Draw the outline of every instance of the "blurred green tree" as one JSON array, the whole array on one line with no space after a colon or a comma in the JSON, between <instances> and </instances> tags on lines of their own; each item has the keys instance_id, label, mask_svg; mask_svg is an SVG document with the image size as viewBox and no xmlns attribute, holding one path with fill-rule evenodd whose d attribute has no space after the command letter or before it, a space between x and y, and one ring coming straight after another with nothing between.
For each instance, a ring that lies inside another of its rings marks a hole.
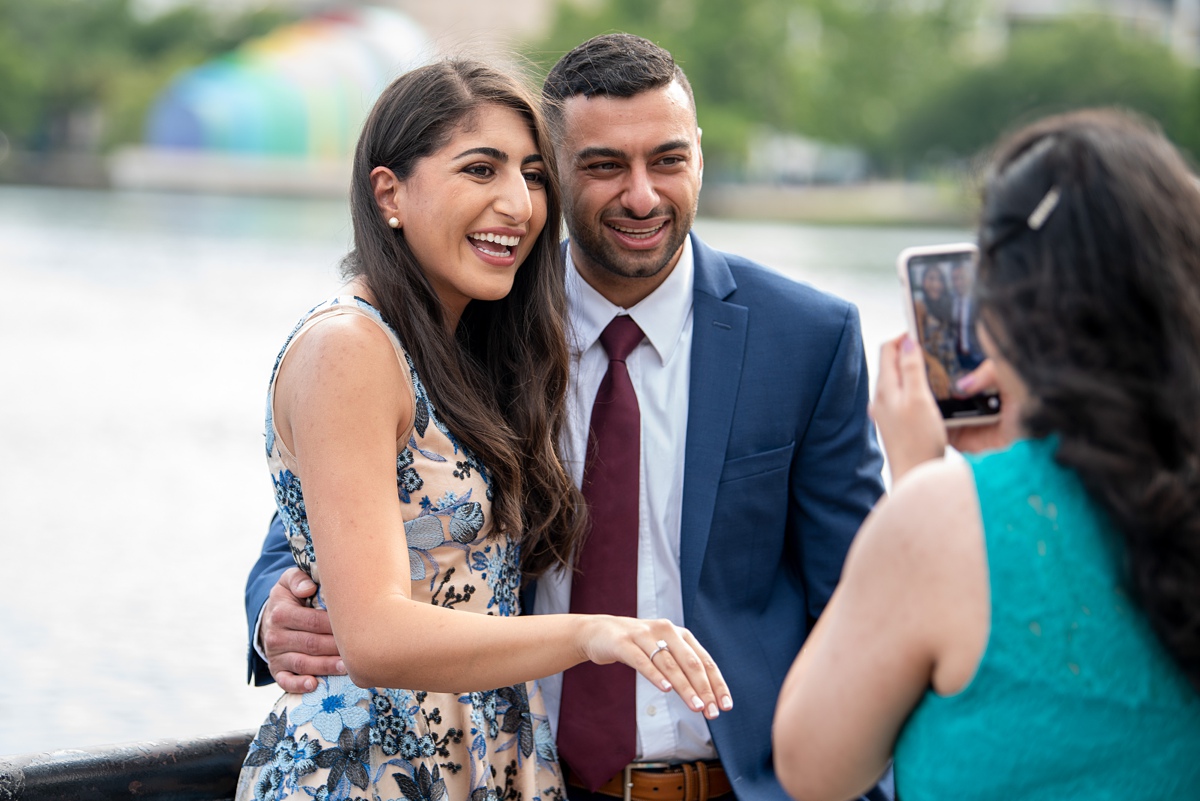
<instances>
[{"instance_id":1,"label":"blurred green tree","mask_svg":"<svg viewBox=\"0 0 1200 801\"><path fill-rule=\"evenodd\" d=\"M146 112L154 98L179 71L203 62L294 18L292 13L270 7L235 16L219 15L198 6L182 6L153 18L141 18L132 11L130 0L0 0L0 130L17 149L40 151L101 148L140 140Z\"/></svg>"},{"instance_id":2,"label":"blurred green tree","mask_svg":"<svg viewBox=\"0 0 1200 801\"><path fill-rule=\"evenodd\" d=\"M761 127L859 146L873 155L886 152L888 140L905 115L905 105L954 58L958 41L975 19L977 0L925 0L916 11L911 3L871 0L763 0L731 3L726 0L607 0L585 3L560 0L550 36L530 55L546 72L559 55L590 36L609 31L626 31L642 35L670 49L693 83L703 129L707 164L722 172L736 171L742 162L749 137Z\"/></svg>"},{"instance_id":3,"label":"blurred green tree","mask_svg":"<svg viewBox=\"0 0 1200 801\"><path fill-rule=\"evenodd\" d=\"M596 33L628 30L669 48L693 82L704 135L706 161L717 175L736 174L745 159L749 139L760 126L863 149L879 174L914 175L962 162L1017 123L1048 112L1091 105L1121 105L1154 117L1182 147L1200 153L1200 88L1195 69L1178 62L1164 43L1120 27L1110 19L1094 16L1016 27L998 49L985 46L983 6L978 0L761 0L749 2L714 0L559 0L551 32L529 55L545 72L564 51Z\"/></svg>"},{"instance_id":4,"label":"blurred green tree","mask_svg":"<svg viewBox=\"0 0 1200 801\"><path fill-rule=\"evenodd\" d=\"M887 152L895 163L910 165L930 164L972 157L1004 132L1047 114L1097 105L1123 107L1153 118L1185 151L1199 152L1196 93L1198 88L1196 69L1179 62L1165 44L1118 27L1114 21L1092 16L1017 28L1012 32L1007 50L998 60L944 76L943 80L931 85L899 126Z\"/></svg>"}]
</instances>

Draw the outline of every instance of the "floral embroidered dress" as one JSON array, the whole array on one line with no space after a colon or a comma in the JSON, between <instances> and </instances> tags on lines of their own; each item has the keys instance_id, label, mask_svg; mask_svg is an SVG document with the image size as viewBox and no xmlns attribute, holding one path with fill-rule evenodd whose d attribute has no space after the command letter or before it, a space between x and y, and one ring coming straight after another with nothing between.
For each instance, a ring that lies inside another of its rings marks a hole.
<instances>
[{"instance_id":1,"label":"floral embroidered dress","mask_svg":"<svg viewBox=\"0 0 1200 801\"><path fill-rule=\"evenodd\" d=\"M402 801L561 801L563 796L554 743L536 681L482 692L436 693L412 689L360 688L343 676L320 677L313 693L283 695L253 741L240 776L237 798ZM297 564L320 586L319 566L309 530L296 459L277 436L271 413L277 369L292 342L313 326L336 315L353 314L370 318L384 329L413 384L415 424L407 439L397 442L397 490L409 549L412 598L470 614L519 615L519 548L508 537L491 532L490 481L486 468L456 440L439 418L412 363L395 333L368 302L356 297L337 297L313 309L292 331L273 368L267 404L266 449L277 501ZM323 593L318 589L316 605L324 609ZM396 632L381 632L379 636L404 636Z\"/></svg>"}]
</instances>

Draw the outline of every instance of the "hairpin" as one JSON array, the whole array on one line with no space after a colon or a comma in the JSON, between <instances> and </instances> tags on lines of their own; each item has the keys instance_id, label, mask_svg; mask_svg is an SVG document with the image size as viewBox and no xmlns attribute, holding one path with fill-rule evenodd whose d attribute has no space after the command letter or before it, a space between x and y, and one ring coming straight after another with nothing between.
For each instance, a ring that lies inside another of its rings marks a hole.
<instances>
[{"instance_id":1,"label":"hairpin","mask_svg":"<svg viewBox=\"0 0 1200 801\"><path fill-rule=\"evenodd\" d=\"M1042 227L1047 219L1057 206L1061 196L1061 192L1057 186L1052 186L1034 209L1027 219L1028 227L1035 232Z\"/></svg>"}]
</instances>

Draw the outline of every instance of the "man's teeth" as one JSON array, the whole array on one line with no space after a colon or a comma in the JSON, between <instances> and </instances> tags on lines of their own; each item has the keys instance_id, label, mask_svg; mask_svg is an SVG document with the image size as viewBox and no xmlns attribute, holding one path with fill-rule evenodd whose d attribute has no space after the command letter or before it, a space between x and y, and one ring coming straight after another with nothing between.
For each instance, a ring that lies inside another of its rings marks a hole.
<instances>
[{"instance_id":1,"label":"man's teeth","mask_svg":"<svg viewBox=\"0 0 1200 801\"><path fill-rule=\"evenodd\" d=\"M495 243L508 247L515 247L519 244L521 237L517 236L508 236L491 233L473 233L468 235L468 237L478 241Z\"/></svg>"},{"instance_id":2,"label":"man's teeth","mask_svg":"<svg viewBox=\"0 0 1200 801\"><path fill-rule=\"evenodd\" d=\"M654 227L653 229L636 229L624 227L616 224L610 223L612 228L634 239L646 239L651 237L659 231L665 223Z\"/></svg>"}]
</instances>

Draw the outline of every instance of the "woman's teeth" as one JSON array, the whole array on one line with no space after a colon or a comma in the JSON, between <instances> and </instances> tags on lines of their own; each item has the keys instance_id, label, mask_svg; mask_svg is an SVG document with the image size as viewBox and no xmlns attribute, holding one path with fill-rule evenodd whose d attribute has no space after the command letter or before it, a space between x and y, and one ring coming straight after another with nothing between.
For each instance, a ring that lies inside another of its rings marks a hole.
<instances>
[{"instance_id":1,"label":"woman's teeth","mask_svg":"<svg viewBox=\"0 0 1200 801\"><path fill-rule=\"evenodd\" d=\"M509 236L490 233L473 233L468 235L468 237L477 241L494 243L509 247L514 247L519 244L521 237L517 236Z\"/></svg>"}]
</instances>

